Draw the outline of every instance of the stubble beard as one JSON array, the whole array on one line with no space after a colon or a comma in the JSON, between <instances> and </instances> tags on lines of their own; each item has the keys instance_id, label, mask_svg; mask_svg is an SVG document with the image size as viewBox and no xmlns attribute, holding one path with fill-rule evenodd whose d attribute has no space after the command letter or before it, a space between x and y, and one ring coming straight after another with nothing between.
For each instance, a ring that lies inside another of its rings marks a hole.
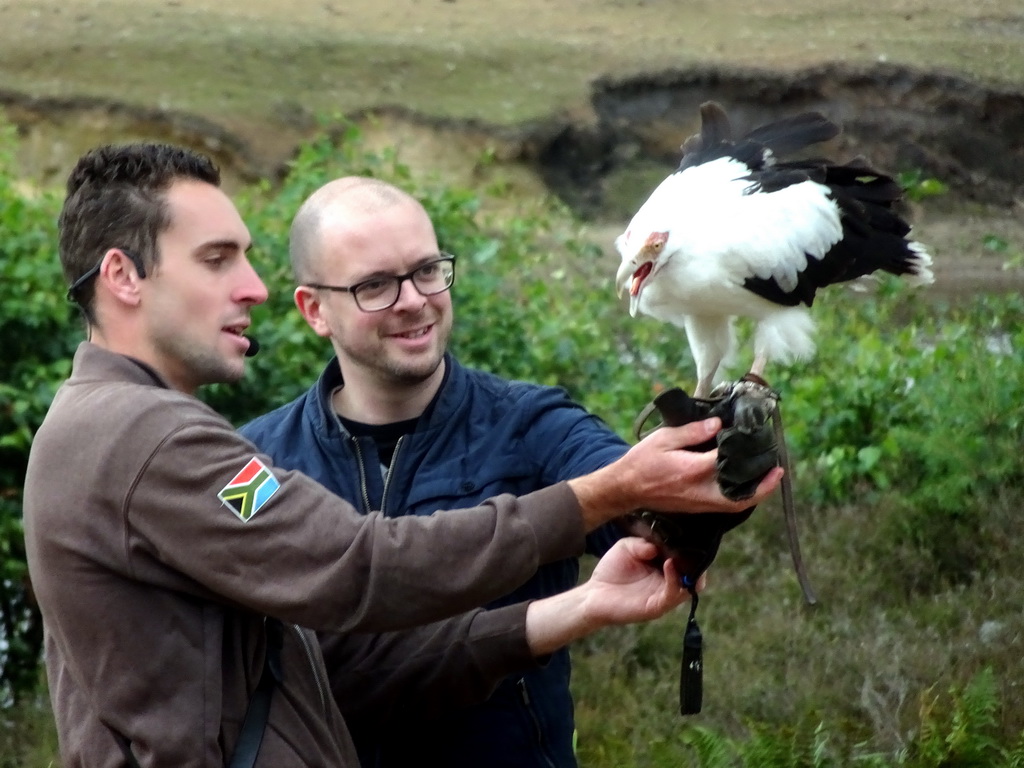
<instances>
[{"instance_id":1,"label":"stubble beard","mask_svg":"<svg viewBox=\"0 0 1024 768\"><path fill-rule=\"evenodd\" d=\"M442 361L450 339L451 325L441 328L440 319L435 327L438 333L436 347L428 358L412 361L391 356L385 350L370 350L348 347L342 349L348 359L365 370L372 373L381 383L405 387L418 385L426 381L436 372Z\"/></svg>"},{"instance_id":2,"label":"stubble beard","mask_svg":"<svg viewBox=\"0 0 1024 768\"><path fill-rule=\"evenodd\" d=\"M197 387L208 384L237 382L244 374L244 361L231 361L215 349L205 349L190 345L186 339L178 337L164 337L155 339L155 345L160 353L170 359L175 360L182 369Z\"/></svg>"},{"instance_id":3,"label":"stubble beard","mask_svg":"<svg viewBox=\"0 0 1024 768\"><path fill-rule=\"evenodd\" d=\"M389 361L385 360L379 370L387 380L394 384L405 386L413 386L418 385L429 379L437 369L440 363L444 353L439 353L431 360L419 365L403 365L395 361Z\"/></svg>"}]
</instances>

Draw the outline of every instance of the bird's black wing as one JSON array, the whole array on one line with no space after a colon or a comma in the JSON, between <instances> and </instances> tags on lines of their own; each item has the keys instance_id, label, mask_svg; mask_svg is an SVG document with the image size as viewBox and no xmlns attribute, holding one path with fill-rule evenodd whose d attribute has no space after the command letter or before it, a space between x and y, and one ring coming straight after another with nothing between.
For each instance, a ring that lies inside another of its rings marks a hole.
<instances>
[{"instance_id":1,"label":"bird's black wing","mask_svg":"<svg viewBox=\"0 0 1024 768\"><path fill-rule=\"evenodd\" d=\"M895 180L871 167L864 159L858 158L843 165L836 165L826 160L819 160L783 163L750 174L751 194L768 194L804 180L816 181L828 188L828 197L838 206L842 231L842 238L824 254L807 253L807 266L799 273L796 288L787 291L773 279L752 277L744 281L744 287L763 298L781 305L792 306L802 303L811 306L817 290L828 285L852 280L879 271L900 275L916 274L921 256L906 238L911 228L896 208L904 192Z\"/></svg>"},{"instance_id":2,"label":"bird's black wing","mask_svg":"<svg viewBox=\"0 0 1024 768\"><path fill-rule=\"evenodd\" d=\"M840 127L818 112L809 112L782 119L754 129L737 141L733 141L731 124L723 108L717 102L709 101L701 105L701 131L684 142L681 148L683 154L678 171L724 157L734 158L756 172L774 163L774 157L788 155L810 146L832 139L840 133Z\"/></svg>"}]
</instances>

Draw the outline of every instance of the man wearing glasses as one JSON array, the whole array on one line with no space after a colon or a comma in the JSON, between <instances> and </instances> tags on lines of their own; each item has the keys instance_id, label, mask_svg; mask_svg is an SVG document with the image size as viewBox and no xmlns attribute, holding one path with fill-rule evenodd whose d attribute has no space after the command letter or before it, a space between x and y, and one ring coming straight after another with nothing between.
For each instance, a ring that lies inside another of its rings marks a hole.
<instances>
[{"instance_id":1,"label":"man wearing glasses","mask_svg":"<svg viewBox=\"0 0 1024 768\"><path fill-rule=\"evenodd\" d=\"M455 257L440 251L430 216L414 198L391 185L369 178L342 178L323 186L302 205L291 228L290 252L296 284L295 302L314 332L329 339L336 355L306 395L247 424L241 431L282 466L302 470L366 513L381 509L386 516L428 515L437 510L469 506L497 493L521 494L601 468L624 454L628 444L559 389L509 381L464 367L446 351L453 323L451 288L455 278ZM413 697L397 703L391 720L345 712L365 766L445 765L455 766L575 766L573 706L569 690L569 651L562 649L542 668L507 677L485 703L428 716ZM575 558L541 566L531 581L487 607L496 607L564 592L576 584L580 566ZM608 524L588 536L588 552L601 556L614 542L618 531ZM349 677L335 682L335 695L343 709L354 700ZM339 653L335 639L324 639L328 668ZM450 577L439 570L433 578Z\"/></svg>"},{"instance_id":2,"label":"man wearing glasses","mask_svg":"<svg viewBox=\"0 0 1024 768\"><path fill-rule=\"evenodd\" d=\"M307 287L314 289L351 293L357 306L364 312L376 312L391 308L399 299L403 282L411 280L420 294L424 296L432 296L448 290L454 282L454 268L455 256L441 252L437 258L432 258L404 275L388 275L370 278L349 286L335 286L312 282Z\"/></svg>"}]
</instances>

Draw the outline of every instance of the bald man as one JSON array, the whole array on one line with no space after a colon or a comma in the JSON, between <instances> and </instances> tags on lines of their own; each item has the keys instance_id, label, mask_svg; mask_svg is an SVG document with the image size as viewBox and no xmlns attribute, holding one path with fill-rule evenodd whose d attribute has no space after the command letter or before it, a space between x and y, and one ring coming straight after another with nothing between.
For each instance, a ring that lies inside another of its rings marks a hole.
<instances>
[{"instance_id":1,"label":"bald man","mask_svg":"<svg viewBox=\"0 0 1024 768\"><path fill-rule=\"evenodd\" d=\"M348 177L324 185L303 204L291 226L290 253L296 284L294 301L314 332L330 340L335 356L304 396L246 425L241 431L280 465L306 472L366 513L380 511L386 516L429 515L440 509L472 506L495 494L522 494L593 471L621 457L629 446L560 389L507 380L462 366L447 350L453 322L451 289L455 281L457 256L441 251L431 220L421 204L404 191L375 179ZM575 767L573 704L569 689L570 659L564 647L534 669L506 677L486 700L473 706L454 701L440 710L428 705L415 687L396 697L387 714L360 712L360 692L350 676L332 676L332 689L353 733L363 767L419 765L569 768ZM540 566L532 580L486 607L494 608L565 592L578 582L579 560L571 558ZM599 556L616 541L617 530L607 524L587 536L587 551ZM328 668L341 664L344 645L335 635L321 637ZM441 566L426 578L442 581L458 576Z\"/></svg>"}]
</instances>

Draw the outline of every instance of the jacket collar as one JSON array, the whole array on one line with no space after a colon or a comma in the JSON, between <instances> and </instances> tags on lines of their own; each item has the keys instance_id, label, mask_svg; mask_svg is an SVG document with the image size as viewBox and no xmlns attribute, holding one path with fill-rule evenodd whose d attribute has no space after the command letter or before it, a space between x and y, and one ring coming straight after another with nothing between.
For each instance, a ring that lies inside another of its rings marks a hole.
<instances>
[{"instance_id":1,"label":"jacket collar","mask_svg":"<svg viewBox=\"0 0 1024 768\"><path fill-rule=\"evenodd\" d=\"M322 372L316 383L307 393L306 409L310 413L316 429L332 438L347 435L333 409L331 397L334 390L344 384L337 357L333 357ZM420 432L444 423L455 411L462 399L467 386L466 371L449 352L445 352L445 376L437 393L427 409L425 419L421 419L416 431Z\"/></svg>"},{"instance_id":2,"label":"jacket collar","mask_svg":"<svg viewBox=\"0 0 1024 768\"><path fill-rule=\"evenodd\" d=\"M72 375L69 380L73 384L92 380L117 381L170 389L169 385L151 366L131 357L113 352L88 341L84 341L78 346L73 359Z\"/></svg>"}]
</instances>

